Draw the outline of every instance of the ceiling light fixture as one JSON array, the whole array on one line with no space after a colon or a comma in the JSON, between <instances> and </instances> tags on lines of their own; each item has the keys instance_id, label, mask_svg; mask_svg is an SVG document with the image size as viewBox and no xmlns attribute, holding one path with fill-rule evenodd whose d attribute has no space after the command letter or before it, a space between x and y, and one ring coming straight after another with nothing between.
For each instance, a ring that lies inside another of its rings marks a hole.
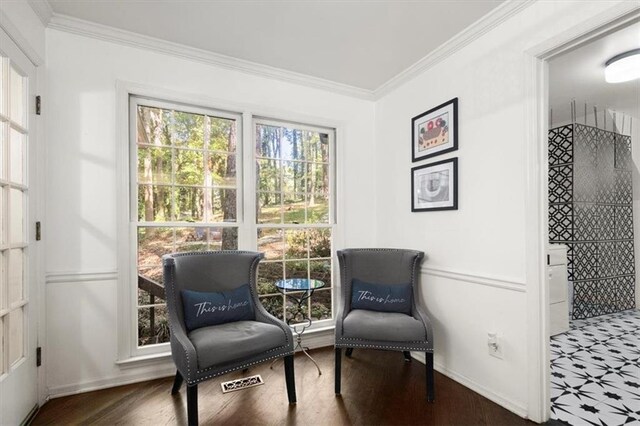
<instances>
[{"instance_id":1,"label":"ceiling light fixture","mask_svg":"<svg viewBox=\"0 0 640 426\"><path fill-rule=\"evenodd\" d=\"M634 49L615 56L608 60L605 65L605 80L609 83L617 83L624 82L640 78L640 49Z\"/></svg>"}]
</instances>

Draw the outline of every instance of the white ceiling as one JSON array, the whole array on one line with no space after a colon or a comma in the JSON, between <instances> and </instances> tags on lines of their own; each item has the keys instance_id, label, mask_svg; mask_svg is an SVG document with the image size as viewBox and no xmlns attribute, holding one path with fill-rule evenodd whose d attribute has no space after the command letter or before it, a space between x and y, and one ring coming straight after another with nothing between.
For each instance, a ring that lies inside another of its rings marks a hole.
<instances>
[{"instance_id":1,"label":"white ceiling","mask_svg":"<svg viewBox=\"0 0 640 426\"><path fill-rule=\"evenodd\" d=\"M578 121L583 122L585 101L588 105L588 115L592 115L594 105L598 106L599 116L602 120L601 112L606 108L625 113L636 118L634 126L640 124L637 120L640 119L640 79L622 83L611 84L604 81L604 70L606 61L616 55L634 49L640 48L640 22L636 22L620 30L602 37L551 60L549 64L549 78L550 106L553 110L553 122L558 123L570 120L570 101L575 98L577 105ZM587 124L594 125L593 121Z\"/></svg>"},{"instance_id":2,"label":"white ceiling","mask_svg":"<svg viewBox=\"0 0 640 426\"><path fill-rule=\"evenodd\" d=\"M54 13L73 17L253 62L324 79L368 90L374 90L430 53L503 2L502 0L257 0L218 1L214 0L48 0Z\"/></svg>"}]
</instances>

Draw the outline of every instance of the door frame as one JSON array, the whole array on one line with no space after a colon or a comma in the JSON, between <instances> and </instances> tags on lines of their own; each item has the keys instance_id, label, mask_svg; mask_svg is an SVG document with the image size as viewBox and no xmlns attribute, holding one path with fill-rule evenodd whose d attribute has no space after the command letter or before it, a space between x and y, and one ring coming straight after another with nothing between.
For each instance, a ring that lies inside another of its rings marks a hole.
<instances>
[{"instance_id":1,"label":"door frame","mask_svg":"<svg viewBox=\"0 0 640 426\"><path fill-rule=\"evenodd\" d=\"M528 365L528 417L535 422L546 422L550 415L550 373L549 318L549 285L546 270L546 250L548 235L548 140L548 61L558 55L626 25L640 19L640 7L634 2L621 2L602 13L540 44L525 52L525 96L526 100L525 115L525 156L526 188L525 203L526 235L527 329L527 353L530 354Z\"/></svg>"}]
</instances>

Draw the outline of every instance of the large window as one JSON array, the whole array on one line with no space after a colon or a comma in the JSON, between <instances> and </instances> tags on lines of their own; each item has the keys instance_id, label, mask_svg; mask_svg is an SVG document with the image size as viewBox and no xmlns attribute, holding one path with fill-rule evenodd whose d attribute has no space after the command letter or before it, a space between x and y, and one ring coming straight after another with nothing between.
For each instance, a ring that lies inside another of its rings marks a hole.
<instances>
[{"instance_id":1,"label":"large window","mask_svg":"<svg viewBox=\"0 0 640 426\"><path fill-rule=\"evenodd\" d=\"M157 351L151 345L166 343L169 339L161 260L163 255L171 252L237 249L258 250L266 254L258 269L258 290L262 302L272 314L283 319L292 317L292 298L277 291L275 284L280 280L292 278L318 279L326 285L316 291L302 310L315 321L332 320L332 251L335 217L334 211L333 130L254 118L252 135L246 125L243 145L242 115L223 112L137 97L130 97L131 182L130 219L131 244L135 249L133 280L136 292L135 315L138 351L132 350L132 354L147 354ZM242 151L254 166L242 169Z\"/></svg>"},{"instance_id":2,"label":"large window","mask_svg":"<svg viewBox=\"0 0 640 426\"><path fill-rule=\"evenodd\" d=\"M323 282L326 286L316 291L303 307L304 313L315 321L332 318L332 245L333 223L332 158L333 131L259 120L255 124L256 213L258 250L265 253L265 260L259 265L258 288L263 305L274 315L282 319L290 319L295 313L294 302L289 296L279 293L274 284L279 280L295 278L315 279Z\"/></svg>"},{"instance_id":3,"label":"large window","mask_svg":"<svg viewBox=\"0 0 640 426\"><path fill-rule=\"evenodd\" d=\"M238 182L237 178L238 158L238 116L168 104L132 97L131 110L135 115L135 162L134 209L137 237L137 325L139 346L168 342L169 337L162 273L161 256L171 252L234 249L238 248Z\"/></svg>"}]
</instances>

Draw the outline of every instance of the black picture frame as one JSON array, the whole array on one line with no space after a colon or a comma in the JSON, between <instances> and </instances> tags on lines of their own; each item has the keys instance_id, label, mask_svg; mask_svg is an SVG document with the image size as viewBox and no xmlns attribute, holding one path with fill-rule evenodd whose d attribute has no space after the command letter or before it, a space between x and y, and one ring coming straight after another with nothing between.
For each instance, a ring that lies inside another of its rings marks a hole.
<instances>
[{"instance_id":1,"label":"black picture frame","mask_svg":"<svg viewBox=\"0 0 640 426\"><path fill-rule=\"evenodd\" d=\"M458 150L458 98L456 97L423 113L412 118L411 123L411 132L412 136L411 143L412 162L415 162L453 151ZM442 129L446 127L446 141L442 140L445 136L442 132L436 133L438 128ZM435 134L427 139L424 136L430 132ZM444 126L438 126L443 121L445 122ZM432 145L431 147L424 145Z\"/></svg>"},{"instance_id":2,"label":"black picture frame","mask_svg":"<svg viewBox=\"0 0 640 426\"><path fill-rule=\"evenodd\" d=\"M415 212L453 210L458 210L458 157L448 159L411 168L411 211ZM427 187L437 180L438 182L438 188L431 190ZM443 185L442 179L446 179L446 185Z\"/></svg>"}]
</instances>

